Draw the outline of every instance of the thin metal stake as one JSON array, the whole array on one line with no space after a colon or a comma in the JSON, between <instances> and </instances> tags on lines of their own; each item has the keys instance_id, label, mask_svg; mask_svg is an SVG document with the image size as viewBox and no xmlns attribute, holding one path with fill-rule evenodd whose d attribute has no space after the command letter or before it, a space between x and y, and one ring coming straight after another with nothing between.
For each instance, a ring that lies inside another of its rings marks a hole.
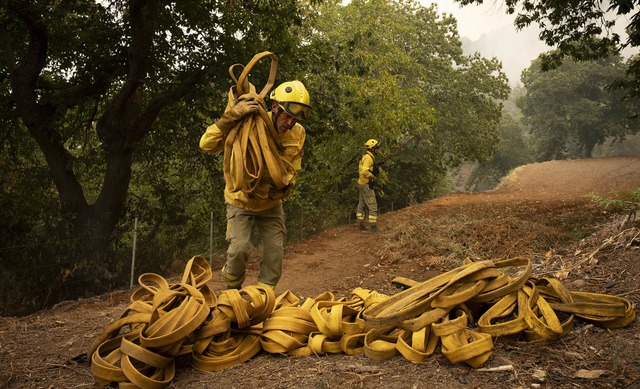
<instances>
[{"instance_id":1,"label":"thin metal stake","mask_svg":"<svg viewBox=\"0 0 640 389\"><path fill-rule=\"evenodd\" d=\"M214 215L213 210L210 215L210 235L209 239L210 253L210 265L212 269L213 267L213 245L214 225Z\"/></svg>"},{"instance_id":2,"label":"thin metal stake","mask_svg":"<svg viewBox=\"0 0 640 389\"><path fill-rule=\"evenodd\" d=\"M137 229L138 219L137 217L135 218L134 227L133 243L132 256L131 270L130 283L130 289L134 288L133 287L134 278L135 270L135 257L136 253L137 235Z\"/></svg>"}]
</instances>

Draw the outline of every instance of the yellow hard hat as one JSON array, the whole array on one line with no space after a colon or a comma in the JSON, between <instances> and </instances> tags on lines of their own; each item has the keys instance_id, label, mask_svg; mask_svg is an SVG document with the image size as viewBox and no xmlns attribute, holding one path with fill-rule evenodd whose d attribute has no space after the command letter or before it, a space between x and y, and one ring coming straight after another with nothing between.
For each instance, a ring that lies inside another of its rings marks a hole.
<instances>
[{"instance_id":1,"label":"yellow hard hat","mask_svg":"<svg viewBox=\"0 0 640 389\"><path fill-rule=\"evenodd\" d=\"M273 100L278 102L279 106L291 116L298 120L303 120L308 118L311 114L310 97L305 87L302 82L295 80L282 83L270 93L270 98Z\"/></svg>"},{"instance_id":2,"label":"yellow hard hat","mask_svg":"<svg viewBox=\"0 0 640 389\"><path fill-rule=\"evenodd\" d=\"M376 147L381 143L375 139L369 139L364 145L366 149L370 150Z\"/></svg>"}]
</instances>

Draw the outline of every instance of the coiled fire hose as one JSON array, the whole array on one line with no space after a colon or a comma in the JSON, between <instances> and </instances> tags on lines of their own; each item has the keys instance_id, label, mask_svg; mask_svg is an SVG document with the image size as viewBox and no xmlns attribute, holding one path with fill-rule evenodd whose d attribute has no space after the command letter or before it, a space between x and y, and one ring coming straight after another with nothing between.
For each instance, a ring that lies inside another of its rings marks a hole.
<instances>
[{"instance_id":1,"label":"coiled fire hose","mask_svg":"<svg viewBox=\"0 0 640 389\"><path fill-rule=\"evenodd\" d=\"M531 261L525 257L498 261L464 261L462 266L422 282L396 277L393 282L408 288L391 296L360 288L353 289L350 298L336 298L330 291L302 301L289 290L276 297L271 287L249 286L239 290L226 290L217 295L207 285L212 275L208 262L199 255L189 260L179 284L170 284L158 274L147 273L139 277L140 287L131 295L131 303L120 318L104 329L91 345L87 354L91 362L91 370L100 386L117 382L121 387L164 388L170 384L175 374L175 357L190 353L194 367L207 371L217 371L243 363L261 351L299 355L338 353L353 355L361 353L380 362L400 354L410 362L420 362L435 352L437 345L452 364L465 363L474 368L480 367L492 354L494 337L523 333L527 339L557 339L571 330L575 316L605 328L621 328L633 322L636 314L630 302L622 297L567 290L557 279L531 277ZM523 267L518 276L509 277L499 269ZM475 326L472 312L483 312Z\"/></svg>"},{"instance_id":2,"label":"coiled fire hose","mask_svg":"<svg viewBox=\"0 0 640 389\"><path fill-rule=\"evenodd\" d=\"M274 54L266 51L254 56L246 66L235 64L229 68L229 74L236 85L230 88L228 95L227 111L231 108L238 99L254 99L259 102L260 107L258 112L246 116L231 130L225 141L224 148L224 176L227 187L232 192L240 191L265 199L269 194L262 194L255 191L261 181L267 179L275 186L276 190L281 190L288 186L296 173L292 165L280 157L280 153L283 149L277 140L277 132L271 119L267 113L267 107L264 99L274 84L276 75L277 59ZM271 58L270 77L260 93L256 93L256 87L249 82L248 75L255 65L263 58ZM242 69L240 76L236 79L235 72L236 67Z\"/></svg>"}]
</instances>

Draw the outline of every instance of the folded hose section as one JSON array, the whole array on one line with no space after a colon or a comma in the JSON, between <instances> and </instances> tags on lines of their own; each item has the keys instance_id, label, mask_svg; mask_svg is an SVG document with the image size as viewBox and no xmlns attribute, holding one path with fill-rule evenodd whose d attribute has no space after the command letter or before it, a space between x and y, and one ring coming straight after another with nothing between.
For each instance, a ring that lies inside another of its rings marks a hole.
<instances>
[{"instance_id":1,"label":"folded hose section","mask_svg":"<svg viewBox=\"0 0 640 389\"><path fill-rule=\"evenodd\" d=\"M328 292L302 300L289 290L277 296L270 287L250 286L237 290L226 290L217 295L209 288L212 272L207 260L200 256L195 256L188 261L180 282L171 284L157 274L149 273L139 276L140 287L131 295L131 303L120 317L101 332L91 345L87 353L93 373L99 385L118 383L121 387L164 388L170 384L175 374L175 358L181 355L189 355L195 368L206 371L217 371L241 364L262 351L297 356L342 353L353 355L362 353L373 360L381 361L400 355L412 362L421 362L436 351L437 346L452 364L465 363L474 368L482 366L492 354L494 337L521 334L526 340L539 339L554 340L571 331L575 317L606 328L621 328L635 321L635 311L628 300L616 296L567 290L557 279L531 277L531 260L524 258L476 261L465 260L460 267L421 282L399 277L391 281L407 289L391 296L356 287L349 298L339 298ZM505 269L517 276L507 276Z\"/></svg>"}]
</instances>

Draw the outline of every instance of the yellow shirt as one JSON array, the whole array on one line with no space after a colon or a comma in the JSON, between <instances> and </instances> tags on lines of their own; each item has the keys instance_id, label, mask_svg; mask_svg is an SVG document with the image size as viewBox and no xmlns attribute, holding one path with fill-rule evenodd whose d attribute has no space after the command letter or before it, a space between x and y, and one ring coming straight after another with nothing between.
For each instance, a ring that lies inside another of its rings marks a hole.
<instances>
[{"instance_id":1,"label":"yellow shirt","mask_svg":"<svg viewBox=\"0 0 640 389\"><path fill-rule=\"evenodd\" d=\"M368 150L365 155L364 154L359 163L359 175L358 184L361 185L369 183L370 179L375 177L373 173L372 174L374 163L374 155Z\"/></svg>"},{"instance_id":2,"label":"yellow shirt","mask_svg":"<svg viewBox=\"0 0 640 389\"><path fill-rule=\"evenodd\" d=\"M256 195L251 197L242 191L231 192L227 186L225 186L224 196L227 203L241 208L256 212L270 209L282 204L282 199L274 200L268 198L269 190L274 186L268 174L264 174L255 191ZM296 172L301 171L301 163L304 152L303 148L306 137L306 133L304 127L297 122L288 132L277 134L277 141L284 147L284 151L280 155L282 159L290 163L294 168ZM200 147L204 152L213 154L223 151L226 135L214 124L208 127L200 140ZM290 185L294 185L295 179L293 173L289 173ZM272 113L268 112L269 118L272 118Z\"/></svg>"}]
</instances>

